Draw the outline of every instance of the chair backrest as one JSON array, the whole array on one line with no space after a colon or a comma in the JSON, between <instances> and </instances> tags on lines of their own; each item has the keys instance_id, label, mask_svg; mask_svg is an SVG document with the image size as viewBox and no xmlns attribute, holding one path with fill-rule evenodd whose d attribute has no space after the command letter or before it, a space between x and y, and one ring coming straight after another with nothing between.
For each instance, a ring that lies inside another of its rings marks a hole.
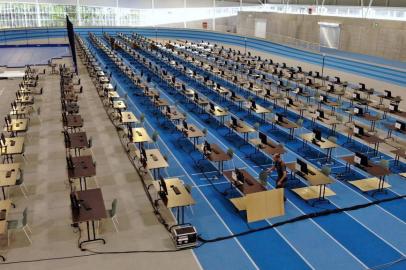
<instances>
[{"instance_id":1,"label":"chair backrest","mask_svg":"<svg viewBox=\"0 0 406 270\"><path fill-rule=\"evenodd\" d=\"M260 182L264 184L267 182L268 176L268 172L267 174L266 170L264 170L260 172L259 177Z\"/></svg>"},{"instance_id":2,"label":"chair backrest","mask_svg":"<svg viewBox=\"0 0 406 270\"><path fill-rule=\"evenodd\" d=\"M88 141L88 148L91 148L92 146L92 137L90 137Z\"/></svg>"},{"instance_id":3,"label":"chair backrest","mask_svg":"<svg viewBox=\"0 0 406 270\"><path fill-rule=\"evenodd\" d=\"M22 223L23 226L26 226L28 222L28 208L25 208L23 212Z\"/></svg>"},{"instance_id":4,"label":"chair backrest","mask_svg":"<svg viewBox=\"0 0 406 270\"><path fill-rule=\"evenodd\" d=\"M154 131L152 135L152 140L155 142L157 142L159 134L157 131Z\"/></svg>"},{"instance_id":5,"label":"chair backrest","mask_svg":"<svg viewBox=\"0 0 406 270\"><path fill-rule=\"evenodd\" d=\"M331 167L327 166L323 166L321 170L321 171L324 175L329 176L331 172Z\"/></svg>"},{"instance_id":6,"label":"chair backrest","mask_svg":"<svg viewBox=\"0 0 406 270\"><path fill-rule=\"evenodd\" d=\"M228 148L227 151L227 155L232 158L234 154L234 152L232 148Z\"/></svg>"},{"instance_id":7,"label":"chair backrest","mask_svg":"<svg viewBox=\"0 0 406 270\"><path fill-rule=\"evenodd\" d=\"M189 194L191 194L192 188L192 186L188 184L184 184L184 186L186 190Z\"/></svg>"},{"instance_id":8,"label":"chair backrest","mask_svg":"<svg viewBox=\"0 0 406 270\"><path fill-rule=\"evenodd\" d=\"M379 164L383 167L387 169L389 169L389 161L384 159L380 160Z\"/></svg>"},{"instance_id":9,"label":"chair backrest","mask_svg":"<svg viewBox=\"0 0 406 270\"><path fill-rule=\"evenodd\" d=\"M303 119L301 118L299 118L296 122L296 124L300 127L302 127L303 123Z\"/></svg>"},{"instance_id":10,"label":"chair backrest","mask_svg":"<svg viewBox=\"0 0 406 270\"><path fill-rule=\"evenodd\" d=\"M117 199L115 199L112 201L112 205L111 214L113 218L116 214L117 210Z\"/></svg>"}]
</instances>

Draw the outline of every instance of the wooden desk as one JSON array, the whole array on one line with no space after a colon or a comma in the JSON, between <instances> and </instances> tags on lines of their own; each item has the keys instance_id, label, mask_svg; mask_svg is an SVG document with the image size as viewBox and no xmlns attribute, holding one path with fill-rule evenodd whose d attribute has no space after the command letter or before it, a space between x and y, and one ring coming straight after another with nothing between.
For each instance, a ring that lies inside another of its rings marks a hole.
<instances>
[{"instance_id":1,"label":"wooden desk","mask_svg":"<svg viewBox=\"0 0 406 270\"><path fill-rule=\"evenodd\" d=\"M247 194L264 191L266 188L252 176L245 170L240 168L240 172L244 175L244 182L242 183L239 182L231 176L233 176L233 170L224 171L223 175L224 175L226 179L230 182L231 186L232 187L230 188L235 187L241 192L245 195Z\"/></svg>"},{"instance_id":2,"label":"wooden desk","mask_svg":"<svg viewBox=\"0 0 406 270\"><path fill-rule=\"evenodd\" d=\"M319 140L315 139L315 137L314 133L307 133L305 134L301 134L300 137L301 138L303 139L303 146L304 148L307 144L309 142L315 145L321 149L326 149L327 153L326 152L327 158L326 163L330 162L331 158L332 150L338 146L337 144L325 138L320 138L323 140Z\"/></svg>"},{"instance_id":3,"label":"wooden desk","mask_svg":"<svg viewBox=\"0 0 406 270\"><path fill-rule=\"evenodd\" d=\"M340 104L334 101L326 100L328 101L323 101L319 102L319 109L321 109L321 105L323 104L329 106L330 106L332 111L335 112L337 106L338 108L340 105Z\"/></svg>"},{"instance_id":4,"label":"wooden desk","mask_svg":"<svg viewBox=\"0 0 406 270\"><path fill-rule=\"evenodd\" d=\"M83 118L79 115L66 115L66 127L71 128L79 128L83 127Z\"/></svg>"},{"instance_id":5,"label":"wooden desk","mask_svg":"<svg viewBox=\"0 0 406 270\"><path fill-rule=\"evenodd\" d=\"M305 201L313 200L320 201L324 201L326 197L336 195L332 190L326 187L326 185L333 183L333 180L329 177L325 175L318 169L312 166L308 162L307 165L309 173L305 174L296 170L295 165L296 167L296 162L293 162L286 165L292 172L293 176L298 175L300 176L309 183L309 187L297 188L291 190L294 192Z\"/></svg>"},{"instance_id":6,"label":"wooden desk","mask_svg":"<svg viewBox=\"0 0 406 270\"><path fill-rule=\"evenodd\" d=\"M170 108L170 113L167 111L164 112L164 114L167 118L175 123L176 126L179 122L180 121L186 119L186 116L182 113L178 111L176 107L172 106Z\"/></svg>"},{"instance_id":7,"label":"wooden desk","mask_svg":"<svg viewBox=\"0 0 406 270\"><path fill-rule=\"evenodd\" d=\"M129 111L123 111L125 112L120 112L120 122L123 124L127 125L127 128L130 129L133 123L138 123L139 121L137 117L135 116L133 112Z\"/></svg>"},{"instance_id":8,"label":"wooden desk","mask_svg":"<svg viewBox=\"0 0 406 270\"><path fill-rule=\"evenodd\" d=\"M269 190L247 194L246 196L235 198L230 199L231 203L235 206L238 211L247 211L247 222L253 222L284 215L285 214L284 203L284 188Z\"/></svg>"},{"instance_id":9,"label":"wooden desk","mask_svg":"<svg viewBox=\"0 0 406 270\"><path fill-rule=\"evenodd\" d=\"M384 123L384 126L388 129L387 138L391 138L392 136L393 131L394 131L398 132L402 134L406 134L406 130L397 129L395 125L396 124L390 124Z\"/></svg>"},{"instance_id":10,"label":"wooden desk","mask_svg":"<svg viewBox=\"0 0 406 270\"><path fill-rule=\"evenodd\" d=\"M188 129L186 130L183 126L182 124L179 124L176 126L177 130L181 131L183 135L190 139L193 139L193 144L195 148L198 143L199 143L199 138L204 136L203 132L198 128L194 125L190 124L188 124Z\"/></svg>"},{"instance_id":11,"label":"wooden desk","mask_svg":"<svg viewBox=\"0 0 406 270\"><path fill-rule=\"evenodd\" d=\"M115 100L117 101L113 101L113 108L117 110L121 113L121 110L125 110L127 108L125 103L123 102L125 101L119 100Z\"/></svg>"},{"instance_id":12,"label":"wooden desk","mask_svg":"<svg viewBox=\"0 0 406 270\"><path fill-rule=\"evenodd\" d=\"M6 142L5 146L0 147L0 149L1 155L6 157L7 161L10 159L13 161L13 156L16 155L21 154L21 156L24 152L24 146L25 138L23 137L13 137L11 138L5 138Z\"/></svg>"},{"instance_id":13,"label":"wooden desk","mask_svg":"<svg viewBox=\"0 0 406 270\"><path fill-rule=\"evenodd\" d=\"M110 82L108 78L103 76L104 77L100 77L97 79L100 81L98 82L102 84L106 84Z\"/></svg>"},{"instance_id":14,"label":"wooden desk","mask_svg":"<svg viewBox=\"0 0 406 270\"><path fill-rule=\"evenodd\" d=\"M244 107L247 109L249 116L253 112L257 114L261 115L261 118L264 122L267 113L270 113L270 110L261 106L261 105L256 104L256 108L255 109L253 108L252 107L250 103L249 103Z\"/></svg>"},{"instance_id":15,"label":"wooden desk","mask_svg":"<svg viewBox=\"0 0 406 270\"><path fill-rule=\"evenodd\" d=\"M140 127L138 128L132 128L132 142L134 143L138 143L139 145L139 147L140 149L144 142L150 142L152 141L145 128Z\"/></svg>"},{"instance_id":16,"label":"wooden desk","mask_svg":"<svg viewBox=\"0 0 406 270\"><path fill-rule=\"evenodd\" d=\"M4 128L4 131L10 132L12 135L13 136L18 135L19 132L23 132L27 131L28 127L28 119L11 119L11 123Z\"/></svg>"},{"instance_id":17,"label":"wooden desk","mask_svg":"<svg viewBox=\"0 0 406 270\"><path fill-rule=\"evenodd\" d=\"M366 134L362 135L354 134L353 129L347 129L348 134L347 138L347 142L351 142L353 136L354 136L364 141L369 144L373 144L374 146L374 156L378 156L377 155L379 152L379 146L381 142L384 142L384 140L374 135Z\"/></svg>"},{"instance_id":18,"label":"wooden desk","mask_svg":"<svg viewBox=\"0 0 406 270\"><path fill-rule=\"evenodd\" d=\"M91 155L87 155L89 156L84 156L72 157L73 168L68 168L68 176L70 180L73 179L79 179L80 183L81 190L83 190L83 185L86 191L87 187L86 178L95 176L96 174L96 166ZM84 183L82 185L82 179Z\"/></svg>"},{"instance_id":19,"label":"wooden desk","mask_svg":"<svg viewBox=\"0 0 406 270\"><path fill-rule=\"evenodd\" d=\"M368 113L364 113L364 114L360 116L362 118L366 120L371 122L371 127L370 125L371 129L370 127L371 132L373 132L375 128L376 122L377 121L382 120L377 116L375 116Z\"/></svg>"},{"instance_id":20,"label":"wooden desk","mask_svg":"<svg viewBox=\"0 0 406 270\"><path fill-rule=\"evenodd\" d=\"M340 124L335 117L330 118L322 117L324 118L318 117L316 113L313 113L311 116L313 124L317 121L315 120L317 120L323 123L331 126L330 131L331 129L331 134L335 135L336 131L337 124Z\"/></svg>"},{"instance_id":21,"label":"wooden desk","mask_svg":"<svg viewBox=\"0 0 406 270\"><path fill-rule=\"evenodd\" d=\"M235 96L230 96L229 99L233 102L238 104L239 111L240 110L241 110L243 106L243 103L246 102L246 99L241 96L240 96L236 94Z\"/></svg>"},{"instance_id":22,"label":"wooden desk","mask_svg":"<svg viewBox=\"0 0 406 270\"><path fill-rule=\"evenodd\" d=\"M159 172L161 168L165 168L169 167L169 165L161 153L159 149L146 149L147 162L147 166L144 168L153 171L154 180L155 179L159 176ZM137 158L139 159L141 158L140 151L139 149L136 149L134 153Z\"/></svg>"},{"instance_id":23,"label":"wooden desk","mask_svg":"<svg viewBox=\"0 0 406 270\"><path fill-rule=\"evenodd\" d=\"M16 103L25 104L34 104L34 98L33 96L29 96L25 95L20 97L15 100Z\"/></svg>"},{"instance_id":24,"label":"wooden desk","mask_svg":"<svg viewBox=\"0 0 406 270\"><path fill-rule=\"evenodd\" d=\"M289 130L289 138L291 141L294 137L294 129L298 128L298 125L296 123L292 122L289 120L285 118L283 118L283 121L274 121L273 120L272 125L276 124L280 126Z\"/></svg>"},{"instance_id":25,"label":"wooden desk","mask_svg":"<svg viewBox=\"0 0 406 270\"><path fill-rule=\"evenodd\" d=\"M364 179L351 181L348 182L362 191L362 192L366 192L380 190L385 189L390 187L390 185L389 184L385 182L382 184L381 185L381 180L376 177L371 178Z\"/></svg>"},{"instance_id":26,"label":"wooden desk","mask_svg":"<svg viewBox=\"0 0 406 270\"><path fill-rule=\"evenodd\" d=\"M8 223L8 216L10 212L10 209L12 205L11 200L0 200L0 211L3 211L3 209L6 213L5 219L4 220L0 220L0 235L6 234L7 233ZM5 260L5 259L1 254L0 257L4 262Z\"/></svg>"},{"instance_id":27,"label":"wooden desk","mask_svg":"<svg viewBox=\"0 0 406 270\"><path fill-rule=\"evenodd\" d=\"M198 146L197 144L197 149L201 152L203 156L203 160L206 159L210 161L218 164L218 169L219 173L222 173L224 168L224 161L228 161L232 158L225 152L216 144L210 144L212 150L210 154L209 155L205 155L204 150L203 152L204 144L199 144Z\"/></svg>"},{"instance_id":28,"label":"wooden desk","mask_svg":"<svg viewBox=\"0 0 406 270\"><path fill-rule=\"evenodd\" d=\"M77 192L78 198L81 202L81 206L79 210L72 209L72 219L73 223L82 223L86 222L87 230L87 240L81 241L79 247L83 250L82 248L83 244L96 241L102 241L104 245L106 241L102 238L96 238L95 222L107 218L106 210L102 193L101 188L96 189L91 189ZM90 222L92 226L92 234L91 236L90 229Z\"/></svg>"},{"instance_id":29,"label":"wooden desk","mask_svg":"<svg viewBox=\"0 0 406 270\"><path fill-rule=\"evenodd\" d=\"M348 172L351 170L351 165L355 165L359 168L371 175L379 178L379 182L376 189L379 191L383 190L385 186L385 176L391 174L390 170L377 164L371 163L373 162L368 161L368 166L362 166L355 163L354 159L355 155L350 155L352 156L346 156L341 158L346 162L346 166L345 171Z\"/></svg>"},{"instance_id":30,"label":"wooden desk","mask_svg":"<svg viewBox=\"0 0 406 270\"><path fill-rule=\"evenodd\" d=\"M171 208L177 208L177 224L184 224L184 207L187 206L194 205L195 202L190 193L186 189L182 181L178 178L169 178L164 180L167 187L168 194L164 197L160 192L161 190L159 181L153 181L153 185L165 206L170 209ZM176 187L181 194L176 194L173 187Z\"/></svg>"},{"instance_id":31,"label":"wooden desk","mask_svg":"<svg viewBox=\"0 0 406 270\"><path fill-rule=\"evenodd\" d=\"M224 124L224 117L228 115L228 111L227 111L219 106L215 105L215 109L213 111L210 107L209 110L209 114L210 114L216 118L216 117L220 118L220 123L223 124Z\"/></svg>"},{"instance_id":32,"label":"wooden desk","mask_svg":"<svg viewBox=\"0 0 406 270\"><path fill-rule=\"evenodd\" d=\"M268 140L266 145L261 143L261 140L258 138L253 138L255 139L250 139L249 142L255 146L255 153L259 152L257 151L262 151L268 155L272 156L275 154L283 154L286 152L283 146L279 144L276 144Z\"/></svg>"},{"instance_id":33,"label":"wooden desk","mask_svg":"<svg viewBox=\"0 0 406 270\"><path fill-rule=\"evenodd\" d=\"M400 164L399 163L400 156L401 157L405 159L406 157L406 153L404 149L398 149L390 151L390 152L394 154L395 154L395 160L394 164L396 165Z\"/></svg>"},{"instance_id":34,"label":"wooden desk","mask_svg":"<svg viewBox=\"0 0 406 270\"><path fill-rule=\"evenodd\" d=\"M19 163L17 169L13 168L17 166L2 166L4 169L8 167L9 167L8 170L2 170L0 166L0 186L2 190L3 195L3 199L5 200L7 199L5 191L6 186L7 187L14 186L16 183L17 179L17 175L19 172ZM8 164L1 164L4 165L10 165ZM12 165L14 164L9 164Z\"/></svg>"},{"instance_id":35,"label":"wooden desk","mask_svg":"<svg viewBox=\"0 0 406 270\"><path fill-rule=\"evenodd\" d=\"M20 117L24 117L23 118L27 116L32 112L33 108L30 106L19 105L16 107L12 107L9 114L12 116L14 115L18 120Z\"/></svg>"},{"instance_id":36,"label":"wooden desk","mask_svg":"<svg viewBox=\"0 0 406 270\"><path fill-rule=\"evenodd\" d=\"M254 132L256 131L244 122L242 121L238 121L238 125L236 126L233 125L231 120L230 122L226 123L226 125L229 129L229 134L231 134L233 130L238 133L242 134L245 142L248 142L249 134Z\"/></svg>"},{"instance_id":37,"label":"wooden desk","mask_svg":"<svg viewBox=\"0 0 406 270\"><path fill-rule=\"evenodd\" d=\"M65 106L66 110L67 113L70 114L75 114L79 113L79 105L77 103L73 102L67 102Z\"/></svg>"},{"instance_id":38,"label":"wooden desk","mask_svg":"<svg viewBox=\"0 0 406 270\"><path fill-rule=\"evenodd\" d=\"M68 133L68 135L69 145L70 149L74 149L76 154L78 153L80 156L80 149L83 149L88 147L88 143L87 136L86 132L77 132L75 133Z\"/></svg>"}]
</instances>

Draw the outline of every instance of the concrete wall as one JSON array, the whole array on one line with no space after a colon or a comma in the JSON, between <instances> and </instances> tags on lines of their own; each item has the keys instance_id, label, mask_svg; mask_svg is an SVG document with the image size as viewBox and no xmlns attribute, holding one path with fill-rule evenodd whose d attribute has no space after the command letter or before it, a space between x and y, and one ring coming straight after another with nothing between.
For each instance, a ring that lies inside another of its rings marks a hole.
<instances>
[{"instance_id":1,"label":"concrete wall","mask_svg":"<svg viewBox=\"0 0 406 270\"><path fill-rule=\"evenodd\" d=\"M265 12L240 12L237 19L237 34L254 36L255 18L262 18L267 20L267 34L266 38L278 42L286 43L288 39L292 40L296 39L318 44L319 42L319 27L318 22L331 22L341 24L340 46L340 50L377 56L395 60L406 61L406 22L338 17L307 15L286 14Z\"/></svg>"},{"instance_id":2,"label":"concrete wall","mask_svg":"<svg viewBox=\"0 0 406 270\"><path fill-rule=\"evenodd\" d=\"M237 16L233 16L229 17L221 18L216 18L215 23L215 31L232 33L236 33ZM203 22L207 22L207 29L209 30L213 30L213 20L211 19L206 19L204 20L199 20L187 22L186 25L187 28L196 29L203 29L202 24ZM183 22L179 22L181 23L175 23L171 24L159 25L162 27L166 27L183 28L184 26Z\"/></svg>"}]
</instances>

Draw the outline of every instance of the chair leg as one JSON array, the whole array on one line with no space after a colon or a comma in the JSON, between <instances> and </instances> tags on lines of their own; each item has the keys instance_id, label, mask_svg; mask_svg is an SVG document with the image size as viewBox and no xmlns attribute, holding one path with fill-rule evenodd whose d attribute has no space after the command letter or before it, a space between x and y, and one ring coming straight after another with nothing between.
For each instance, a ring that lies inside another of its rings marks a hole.
<instances>
[{"instance_id":1,"label":"chair leg","mask_svg":"<svg viewBox=\"0 0 406 270\"><path fill-rule=\"evenodd\" d=\"M22 155L24 162L24 163L28 163L28 159L26 157L24 153Z\"/></svg>"},{"instance_id":2,"label":"chair leg","mask_svg":"<svg viewBox=\"0 0 406 270\"><path fill-rule=\"evenodd\" d=\"M115 217L111 218L113 224L116 231L117 233L118 231L118 230L117 226L115 222Z\"/></svg>"},{"instance_id":3,"label":"chair leg","mask_svg":"<svg viewBox=\"0 0 406 270\"><path fill-rule=\"evenodd\" d=\"M92 177L94 178L94 181L97 188L99 188L99 186L98 181L96 176Z\"/></svg>"},{"instance_id":4,"label":"chair leg","mask_svg":"<svg viewBox=\"0 0 406 270\"><path fill-rule=\"evenodd\" d=\"M11 232L12 231L8 230L8 242L7 243L9 247L10 244L10 236Z\"/></svg>"},{"instance_id":5,"label":"chair leg","mask_svg":"<svg viewBox=\"0 0 406 270\"><path fill-rule=\"evenodd\" d=\"M26 194L27 189L25 188L27 187L23 186L25 184L22 184L19 186L21 191L26 199L28 198Z\"/></svg>"},{"instance_id":6,"label":"chair leg","mask_svg":"<svg viewBox=\"0 0 406 270\"><path fill-rule=\"evenodd\" d=\"M26 227L31 234L32 232L32 231L28 224L27 223Z\"/></svg>"},{"instance_id":7,"label":"chair leg","mask_svg":"<svg viewBox=\"0 0 406 270\"><path fill-rule=\"evenodd\" d=\"M23 230L26 236L30 243L31 245L32 243L32 242L27 232L25 227L24 226Z\"/></svg>"}]
</instances>

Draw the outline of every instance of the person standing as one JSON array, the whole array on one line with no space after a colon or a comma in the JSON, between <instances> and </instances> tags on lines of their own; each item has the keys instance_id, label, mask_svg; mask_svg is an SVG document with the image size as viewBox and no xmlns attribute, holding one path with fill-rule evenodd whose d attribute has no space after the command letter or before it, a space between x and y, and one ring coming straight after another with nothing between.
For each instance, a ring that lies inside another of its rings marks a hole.
<instances>
[{"instance_id":1,"label":"person standing","mask_svg":"<svg viewBox=\"0 0 406 270\"><path fill-rule=\"evenodd\" d=\"M283 188L287 179L287 175L286 166L283 160L282 159L280 154L274 154L273 157L274 162L273 166L267 169L267 172L270 173L275 170L277 171L277 173L276 188ZM283 199L286 200L286 197Z\"/></svg>"}]
</instances>

